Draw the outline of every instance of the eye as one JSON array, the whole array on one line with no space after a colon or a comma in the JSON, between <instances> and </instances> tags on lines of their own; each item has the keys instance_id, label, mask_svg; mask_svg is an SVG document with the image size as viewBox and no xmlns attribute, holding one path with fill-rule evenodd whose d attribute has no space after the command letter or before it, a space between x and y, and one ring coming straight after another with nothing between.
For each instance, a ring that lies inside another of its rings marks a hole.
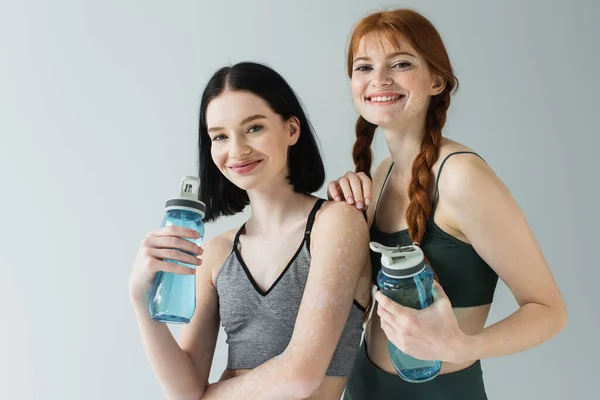
<instances>
[{"instance_id":1,"label":"eye","mask_svg":"<svg viewBox=\"0 0 600 400\"><path fill-rule=\"evenodd\" d=\"M399 62L393 65L394 68L407 68L411 66L412 66L412 64L408 62L404 61L400 62Z\"/></svg>"},{"instance_id":2,"label":"eye","mask_svg":"<svg viewBox=\"0 0 600 400\"><path fill-rule=\"evenodd\" d=\"M365 72L373 69L372 68L370 65L358 65L354 70L354 71Z\"/></svg>"},{"instance_id":3,"label":"eye","mask_svg":"<svg viewBox=\"0 0 600 400\"><path fill-rule=\"evenodd\" d=\"M227 138L226 135L222 134L217 134L219 135L215 135L211 140L214 142L220 141L225 139Z\"/></svg>"},{"instance_id":4,"label":"eye","mask_svg":"<svg viewBox=\"0 0 600 400\"><path fill-rule=\"evenodd\" d=\"M247 133L255 133L260 131L264 128L263 127L262 125L253 125L248 128Z\"/></svg>"}]
</instances>

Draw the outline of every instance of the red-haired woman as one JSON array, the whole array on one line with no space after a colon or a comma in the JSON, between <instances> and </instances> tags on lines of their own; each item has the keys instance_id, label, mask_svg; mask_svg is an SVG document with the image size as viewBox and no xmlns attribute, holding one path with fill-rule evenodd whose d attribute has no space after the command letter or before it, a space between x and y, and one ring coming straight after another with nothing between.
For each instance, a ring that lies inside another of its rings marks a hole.
<instances>
[{"instance_id":1,"label":"red-haired woman","mask_svg":"<svg viewBox=\"0 0 600 400\"><path fill-rule=\"evenodd\" d=\"M348 69L354 102L360 114L356 127L356 140L353 151L356 169L328 186L329 196L338 201L347 201L364 210L371 202L376 206L367 208L371 240L389 246L419 243L437 276L436 301L424 311L400 306L380 293L376 295L377 306L368 323L364 342L345 392L345 399L462 399L487 399L479 359L506 355L532 348L557 334L566 324L567 316L564 302L542 253L521 211L509 191L481 157L465 146L441 136L452 95L458 84L442 39L433 24L419 13L406 9L373 13L362 19L354 28L348 50ZM420 359L442 361L441 373L434 379L420 384L404 382L396 373L388 354L388 340L404 352ZM517 311L503 320L485 328L498 277L504 281L520 306ZM391 156L378 166L371 177L371 145L377 126L384 133ZM379 253L371 253L373 283L381 267Z\"/></svg>"}]
</instances>

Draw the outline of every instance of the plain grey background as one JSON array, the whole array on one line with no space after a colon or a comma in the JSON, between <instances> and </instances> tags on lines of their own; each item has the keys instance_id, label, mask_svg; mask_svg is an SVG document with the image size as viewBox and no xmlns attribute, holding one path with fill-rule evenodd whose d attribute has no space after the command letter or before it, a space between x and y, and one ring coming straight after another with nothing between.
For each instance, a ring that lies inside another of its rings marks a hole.
<instances>
[{"instance_id":1,"label":"plain grey background","mask_svg":"<svg viewBox=\"0 0 600 400\"><path fill-rule=\"evenodd\" d=\"M516 355L482 361L489 399L539 399L596 398L599 323L597 304L599 218L595 172L599 141L597 125L599 7L597 0L559 1L345 1L162 1L0 0L0 204L3 215L0 231L0 398L15 400L163 399L144 355L127 293L129 272L142 237L160 224L165 199L177 193L180 176L196 172L197 110L203 86L216 67L247 59L268 63L289 81L301 98L320 138L329 181L353 167L350 156L356 115L345 71L345 49L352 24L369 12L392 6L412 6L433 20L443 36L461 84L450 111L445 135L475 148L507 184L526 215L564 295L570 315L568 326L554 339L534 349ZM497 321L515 310L517 305L504 285L499 284L489 323ZM208 238L242 223L247 213L206 226ZM216 380L225 365L226 352L222 331L211 377ZM376 138L376 160L388 155L383 139Z\"/></svg>"}]
</instances>

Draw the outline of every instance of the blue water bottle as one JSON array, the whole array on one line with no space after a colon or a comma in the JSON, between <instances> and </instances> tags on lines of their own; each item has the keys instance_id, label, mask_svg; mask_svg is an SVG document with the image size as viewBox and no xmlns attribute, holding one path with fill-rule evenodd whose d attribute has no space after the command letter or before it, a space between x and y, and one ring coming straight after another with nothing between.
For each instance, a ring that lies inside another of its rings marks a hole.
<instances>
[{"instance_id":1,"label":"blue water bottle","mask_svg":"<svg viewBox=\"0 0 600 400\"><path fill-rule=\"evenodd\" d=\"M382 293L401 305L415 309L425 309L434 302L432 290L433 289L434 273L425 260L423 252L418 245L387 247L375 242L370 242L370 249L381 254L381 263L382 267L378 274L377 284ZM414 383L426 382L434 378L439 374L441 367L441 361L421 360L404 353L388 340L388 349L391 360L399 376L406 381Z\"/></svg>"},{"instance_id":2,"label":"blue water bottle","mask_svg":"<svg viewBox=\"0 0 600 400\"><path fill-rule=\"evenodd\" d=\"M149 300L149 309L152 319L162 322L188 324L194 313L196 305L196 294L195 275L179 274L168 272L159 271L155 277ZM180 196L167 200L165 208L165 215L162 222L161 227L176 225L197 231L200 235L200 239L185 238L201 247L204 235L203 219L205 214L205 204L198 200L200 178L193 176L183 176L181 183ZM195 265L165 259L166 262L174 262L190 268L195 268Z\"/></svg>"}]
</instances>

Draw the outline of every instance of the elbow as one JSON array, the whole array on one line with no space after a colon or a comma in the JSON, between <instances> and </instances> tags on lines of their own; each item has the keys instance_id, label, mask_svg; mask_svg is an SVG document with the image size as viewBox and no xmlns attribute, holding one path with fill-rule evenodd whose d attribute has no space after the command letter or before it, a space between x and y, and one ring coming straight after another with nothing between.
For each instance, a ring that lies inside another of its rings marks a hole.
<instances>
[{"instance_id":1,"label":"elbow","mask_svg":"<svg viewBox=\"0 0 600 400\"><path fill-rule=\"evenodd\" d=\"M310 363L301 363L305 365L298 365L295 371L297 388L296 393L299 399L304 399L313 396L319 389L325 377L327 369L327 366L317 365Z\"/></svg>"},{"instance_id":2,"label":"elbow","mask_svg":"<svg viewBox=\"0 0 600 400\"><path fill-rule=\"evenodd\" d=\"M563 301L556 304L548 305L547 306L549 313L549 317L550 323L548 327L549 329L549 338L553 337L557 335L566 327L568 320L568 315L567 311L566 306Z\"/></svg>"},{"instance_id":3,"label":"elbow","mask_svg":"<svg viewBox=\"0 0 600 400\"><path fill-rule=\"evenodd\" d=\"M557 320L557 333L563 330L566 326L568 322L568 314L566 306L563 302L559 308L558 308L556 320Z\"/></svg>"},{"instance_id":4,"label":"elbow","mask_svg":"<svg viewBox=\"0 0 600 400\"><path fill-rule=\"evenodd\" d=\"M325 377L329 362L326 363L309 356L304 350L305 346L293 343L293 337L286 349L280 356L276 357L275 365L273 366L278 372L277 376L280 383L274 391L279 395L272 397L289 400L297 400L309 398L315 394L319 389Z\"/></svg>"},{"instance_id":5,"label":"elbow","mask_svg":"<svg viewBox=\"0 0 600 400\"><path fill-rule=\"evenodd\" d=\"M318 389L321 383L322 379L315 379L308 377L303 377L299 376L292 382L291 382L288 388L288 392L291 396L290 400L299 400L308 398L312 396Z\"/></svg>"},{"instance_id":6,"label":"elbow","mask_svg":"<svg viewBox=\"0 0 600 400\"><path fill-rule=\"evenodd\" d=\"M297 400L309 398L317 392L325 376L325 371L321 368L306 362L286 362L282 365L286 365L285 372L282 371L285 377L281 380L285 382L281 388L285 395L281 396L291 400Z\"/></svg>"}]
</instances>

